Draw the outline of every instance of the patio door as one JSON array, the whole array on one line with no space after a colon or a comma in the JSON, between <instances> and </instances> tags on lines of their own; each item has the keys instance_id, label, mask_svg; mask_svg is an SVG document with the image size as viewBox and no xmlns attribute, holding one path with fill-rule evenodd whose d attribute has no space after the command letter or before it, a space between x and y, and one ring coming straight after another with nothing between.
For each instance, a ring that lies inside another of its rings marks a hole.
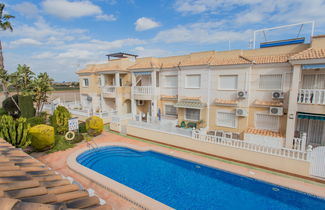
<instances>
[{"instance_id":1,"label":"patio door","mask_svg":"<svg viewBox=\"0 0 325 210\"><path fill-rule=\"evenodd\" d=\"M297 128L297 129L300 133L302 132L306 132L307 134L307 145L318 146L325 146L325 122L324 120L306 119L298 119Z\"/></svg>"}]
</instances>

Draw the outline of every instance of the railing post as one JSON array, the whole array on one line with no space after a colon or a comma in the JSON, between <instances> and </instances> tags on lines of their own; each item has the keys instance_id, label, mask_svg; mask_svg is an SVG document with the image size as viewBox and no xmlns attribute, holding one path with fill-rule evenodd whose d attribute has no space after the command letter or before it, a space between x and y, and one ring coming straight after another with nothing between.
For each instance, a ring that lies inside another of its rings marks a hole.
<instances>
[{"instance_id":1,"label":"railing post","mask_svg":"<svg viewBox=\"0 0 325 210\"><path fill-rule=\"evenodd\" d=\"M301 139L302 143L301 141L301 146L300 150L303 151L305 151L306 147L307 134L304 132L302 135Z\"/></svg>"},{"instance_id":2,"label":"railing post","mask_svg":"<svg viewBox=\"0 0 325 210\"><path fill-rule=\"evenodd\" d=\"M311 157L312 147L313 149L312 145L308 145L307 150L307 160L310 161L311 159Z\"/></svg>"}]
</instances>

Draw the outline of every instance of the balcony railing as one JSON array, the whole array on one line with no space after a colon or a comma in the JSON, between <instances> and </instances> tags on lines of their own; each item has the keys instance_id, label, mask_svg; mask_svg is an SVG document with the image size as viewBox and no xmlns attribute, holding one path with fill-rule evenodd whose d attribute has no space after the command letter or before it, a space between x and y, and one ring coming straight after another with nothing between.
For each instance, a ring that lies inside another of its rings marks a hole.
<instances>
[{"instance_id":1,"label":"balcony railing","mask_svg":"<svg viewBox=\"0 0 325 210\"><path fill-rule=\"evenodd\" d=\"M154 87L150 86L133 86L132 89L132 93L134 94L149 95L153 95L154 93Z\"/></svg>"},{"instance_id":2,"label":"balcony railing","mask_svg":"<svg viewBox=\"0 0 325 210\"><path fill-rule=\"evenodd\" d=\"M114 86L105 86L102 88L102 92L105 93L111 94L116 92L116 87Z\"/></svg>"},{"instance_id":3,"label":"balcony railing","mask_svg":"<svg viewBox=\"0 0 325 210\"><path fill-rule=\"evenodd\" d=\"M321 105L325 105L325 89L300 89L298 93L298 103L311 104Z\"/></svg>"}]
</instances>

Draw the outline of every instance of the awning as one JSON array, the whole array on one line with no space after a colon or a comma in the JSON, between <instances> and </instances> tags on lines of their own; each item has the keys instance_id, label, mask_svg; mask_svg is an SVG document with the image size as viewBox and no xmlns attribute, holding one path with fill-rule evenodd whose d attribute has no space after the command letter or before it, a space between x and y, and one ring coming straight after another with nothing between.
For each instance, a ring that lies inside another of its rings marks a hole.
<instances>
[{"instance_id":1,"label":"awning","mask_svg":"<svg viewBox=\"0 0 325 210\"><path fill-rule=\"evenodd\" d=\"M325 64L310 64L306 65L302 65L302 69L306 70L311 69L316 69L325 68Z\"/></svg>"},{"instance_id":2,"label":"awning","mask_svg":"<svg viewBox=\"0 0 325 210\"><path fill-rule=\"evenodd\" d=\"M305 119L318 120L325 121L325 115L321 115L306 113L298 113L298 119Z\"/></svg>"},{"instance_id":3,"label":"awning","mask_svg":"<svg viewBox=\"0 0 325 210\"><path fill-rule=\"evenodd\" d=\"M134 72L134 73L136 76L141 75L151 75L151 71L146 71L148 72Z\"/></svg>"},{"instance_id":4,"label":"awning","mask_svg":"<svg viewBox=\"0 0 325 210\"><path fill-rule=\"evenodd\" d=\"M202 109L206 107L206 104L201 102L202 101L196 100L182 100L175 104L175 107L180 108L185 108L198 109Z\"/></svg>"}]
</instances>

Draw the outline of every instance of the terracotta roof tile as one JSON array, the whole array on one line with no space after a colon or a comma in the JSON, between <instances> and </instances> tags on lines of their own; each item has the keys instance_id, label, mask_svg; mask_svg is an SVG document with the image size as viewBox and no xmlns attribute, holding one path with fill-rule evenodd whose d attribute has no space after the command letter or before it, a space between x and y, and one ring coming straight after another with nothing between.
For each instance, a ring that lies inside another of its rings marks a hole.
<instances>
[{"instance_id":1,"label":"terracotta roof tile","mask_svg":"<svg viewBox=\"0 0 325 210\"><path fill-rule=\"evenodd\" d=\"M48 168L37 160L28 155L21 150L13 147L2 139L0 139L0 197L7 197L5 198L0 198L0 203L1 209L7 210L14 209L62 209L71 208L82 209L86 208L89 209L112 209L109 205L100 206L98 197L89 197L87 191L80 190L78 185L72 184L66 179L64 179ZM56 205L50 204L48 203L56 203Z\"/></svg>"},{"instance_id":2,"label":"terracotta roof tile","mask_svg":"<svg viewBox=\"0 0 325 210\"><path fill-rule=\"evenodd\" d=\"M232 100L220 99L216 99L215 102L217 104L226 104L233 105L237 105L239 101L237 100Z\"/></svg>"},{"instance_id":3,"label":"terracotta roof tile","mask_svg":"<svg viewBox=\"0 0 325 210\"><path fill-rule=\"evenodd\" d=\"M269 136L279 138L284 138L284 135L279 132L277 132L266 130L259 129L253 128L249 128L245 131L244 131L245 133L256 134L256 135Z\"/></svg>"},{"instance_id":4,"label":"terracotta roof tile","mask_svg":"<svg viewBox=\"0 0 325 210\"><path fill-rule=\"evenodd\" d=\"M255 100L254 105L261 106L283 106L283 102L279 101L265 101Z\"/></svg>"},{"instance_id":5,"label":"terracotta roof tile","mask_svg":"<svg viewBox=\"0 0 325 210\"><path fill-rule=\"evenodd\" d=\"M141 69L145 69L160 68L162 64L161 63L158 58L155 58L149 57L147 58L141 58L137 59L135 64L127 68L131 70Z\"/></svg>"},{"instance_id":6,"label":"terracotta roof tile","mask_svg":"<svg viewBox=\"0 0 325 210\"><path fill-rule=\"evenodd\" d=\"M242 56L256 64L261 64L278 63L284 63L288 62L290 56L294 55L292 54L285 54L281 55L275 55L257 56Z\"/></svg>"},{"instance_id":7,"label":"terracotta roof tile","mask_svg":"<svg viewBox=\"0 0 325 210\"><path fill-rule=\"evenodd\" d=\"M213 57L210 62L210 65L228 65L245 64L249 64L252 63L248 61L248 60L238 56L236 57L231 57L223 58L219 58L217 55Z\"/></svg>"},{"instance_id":8,"label":"terracotta roof tile","mask_svg":"<svg viewBox=\"0 0 325 210\"><path fill-rule=\"evenodd\" d=\"M325 49L318 49L310 48L306 50L305 50L290 57L290 60L301 60L316 59L320 59L325 58Z\"/></svg>"}]
</instances>

